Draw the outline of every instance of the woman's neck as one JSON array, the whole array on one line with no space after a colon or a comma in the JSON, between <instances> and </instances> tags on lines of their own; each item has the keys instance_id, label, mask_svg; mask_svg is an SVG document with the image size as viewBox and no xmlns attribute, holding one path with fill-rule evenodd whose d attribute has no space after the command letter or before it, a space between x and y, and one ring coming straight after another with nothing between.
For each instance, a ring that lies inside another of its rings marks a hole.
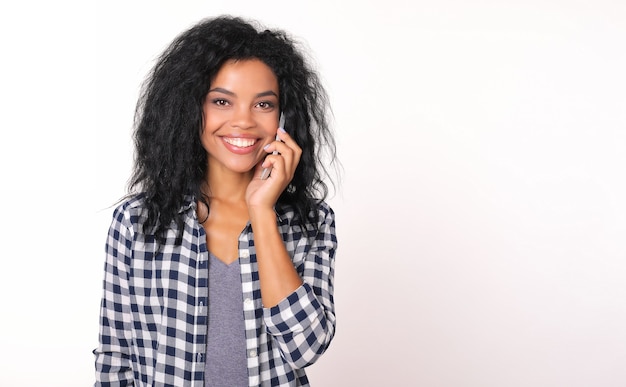
<instances>
[{"instance_id":1,"label":"woman's neck","mask_svg":"<svg viewBox=\"0 0 626 387\"><path fill-rule=\"evenodd\" d=\"M226 202L245 202L245 196L247 188L253 176L253 172L245 173L238 173L224 169L214 168L208 172L207 180L207 188L204 193L210 198L214 198Z\"/></svg>"}]
</instances>

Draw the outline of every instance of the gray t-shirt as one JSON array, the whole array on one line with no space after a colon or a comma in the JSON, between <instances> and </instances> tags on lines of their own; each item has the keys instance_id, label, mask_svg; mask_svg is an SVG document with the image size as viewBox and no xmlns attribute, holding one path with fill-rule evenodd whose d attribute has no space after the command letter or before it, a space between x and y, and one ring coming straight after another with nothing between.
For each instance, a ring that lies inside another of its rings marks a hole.
<instances>
[{"instance_id":1,"label":"gray t-shirt","mask_svg":"<svg viewBox=\"0 0 626 387\"><path fill-rule=\"evenodd\" d=\"M245 338L245 328L243 314L243 301L239 260L235 260L229 266L210 253L209 267L208 326L206 362L205 373L205 386L212 387L238 387L248 386L248 377Z\"/></svg>"}]
</instances>

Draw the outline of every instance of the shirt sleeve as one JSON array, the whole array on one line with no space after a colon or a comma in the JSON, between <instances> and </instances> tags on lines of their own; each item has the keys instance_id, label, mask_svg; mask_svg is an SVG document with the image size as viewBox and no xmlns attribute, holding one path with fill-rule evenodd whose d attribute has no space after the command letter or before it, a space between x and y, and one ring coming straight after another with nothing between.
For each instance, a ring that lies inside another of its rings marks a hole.
<instances>
[{"instance_id":1,"label":"shirt sleeve","mask_svg":"<svg viewBox=\"0 0 626 387\"><path fill-rule=\"evenodd\" d=\"M306 243L311 245L304 258L302 272L303 284L292 293L272 308L264 308L264 319L268 333L273 336L285 360L292 368L302 368L312 364L324 353L334 336L336 320L333 295L334 283L334 259L337 246L337 240L335 232L335 216L331 208L323 203L320 209L320 221L317 234L313 240L308 239Z\"/></svg>"},{"instance_id":2,"label":"shirt sleeve","mask_svg":"<svg viewBox=\"0 0 626 387\"><path fill-rule=\"evenodd\" d=\"M98 347L93 351L95 357L96 379L95 386L133 386L133 374L130 363L130 314L129 278L132 241L132 235L129 221L126 217L128 213L119 208L114 211L113 219L109 229L106 245L106 252L103 287L103 293L100 312L99 341Z\"/></svg>"}]
</instances>

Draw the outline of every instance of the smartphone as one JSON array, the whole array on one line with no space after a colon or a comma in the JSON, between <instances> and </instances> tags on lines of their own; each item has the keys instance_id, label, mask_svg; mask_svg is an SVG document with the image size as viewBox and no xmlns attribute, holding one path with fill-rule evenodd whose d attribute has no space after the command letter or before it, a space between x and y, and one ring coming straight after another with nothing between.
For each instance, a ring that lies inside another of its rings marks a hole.
<instances>
[{"instance_id":1,"label":"smartphone","mask_svg":"<svg viewBox=\"0 0 626 387\"><path fill-rule=\"evenodd\" d=\"M260 179L263 180L267 179L269 176L271 171L271 167L266 167L268 168L264 168L261 174ZM281 111L279 121L279 127L284 129L284 123L285 125L284 119L284 115ZM273 156L278 154L277 150L272 152ZM275 140L276 138L276 141L279 141L279 137L277 133Z\"/></svg>"}]
</instances>

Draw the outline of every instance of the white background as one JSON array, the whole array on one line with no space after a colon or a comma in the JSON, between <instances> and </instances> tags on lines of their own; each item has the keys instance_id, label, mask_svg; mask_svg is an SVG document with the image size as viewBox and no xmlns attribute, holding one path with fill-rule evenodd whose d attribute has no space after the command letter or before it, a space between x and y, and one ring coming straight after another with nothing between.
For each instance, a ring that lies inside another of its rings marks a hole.
<instances>
[{"instance_id":1,"label":"white background","mask_svg":"<svg viewBox=\"0 0 626 387\"><path fill-rule=\"evenodd\" d=\"M281 27L308 44L332 99L343 178L337 193L329 201L336 211L340 244L336 269L337 335L329 350L308 372L315 386L626 387L626 174L626 3L616 0L574 1L402 0L341 2L335 1L195 1L8 2L0 7L0 140L2 223L0 227L0 386L85 386L93 383L93 349L96 345L104 243L114 202L123 195L132 160L131 124L139 86L154 59L174 36L204 17L228 13L260 20L270 27Z\"/></svg>"}]
</instances>

